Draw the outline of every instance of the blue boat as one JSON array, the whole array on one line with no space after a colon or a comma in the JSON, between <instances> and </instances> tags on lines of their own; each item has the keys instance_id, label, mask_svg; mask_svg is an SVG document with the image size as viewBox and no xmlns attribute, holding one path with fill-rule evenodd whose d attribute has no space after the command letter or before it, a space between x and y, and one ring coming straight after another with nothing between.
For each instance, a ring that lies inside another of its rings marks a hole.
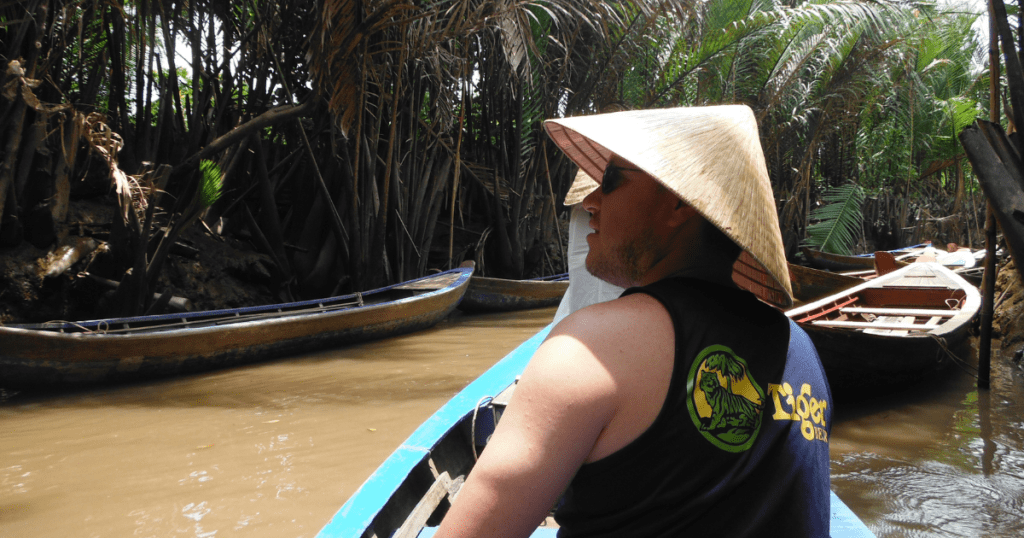
<instances>
[{"instance_id":1,"label":"blue boat","mask_svg":"<svg viewBox=\"0 0 1024 538\"><path fill-rule=\"evenodd\" d=\"M476 456L483 447L502 411L516 379L550 330L549 326L526 341L459 393L418 428L361 486L318 534L318 538L408 538L433 536L448 504L449 493L458 489L472 467ZM836 538L874 538L873 534L833 492L831 499L831 537ZM556 528L541 526L532 537L555 537Z\"/></svg>"},{"instance_id":2,"label":"blue boat","mask_svg":"<svg viewBox=\"0 0 1024 538\"><path fill-rule=\"evenodd\" d=\"M69 322L10 325L0 325L0 387L16 389L31 388L59 388L138 381L223 368L397 335L431 327L453 311L465 292L473 272L471 265L365 292L336 297L243 308Z\"/></svg>"}]
</instances>

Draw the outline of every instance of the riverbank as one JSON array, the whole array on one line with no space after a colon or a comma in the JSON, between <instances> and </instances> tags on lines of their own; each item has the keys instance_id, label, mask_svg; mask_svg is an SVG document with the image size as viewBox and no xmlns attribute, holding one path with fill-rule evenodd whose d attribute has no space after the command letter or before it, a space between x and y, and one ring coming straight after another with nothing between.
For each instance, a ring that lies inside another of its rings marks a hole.
<instances>
[{"instance_id":1,"label":"riverbank","mask_svg":"<svg viewBox=\"0 0 1024 538\"><path fill-rule=\"evenodd\" d=\"M15 323L94 319L108 316L106 305L116 284L111 277L109 254L103 241L108 238L113 209L111 205L86 201L72 202L70 224L54 248L43 250L24 240L17 247L0 250L0 323ZM272 261L253 247L246 239L214 234L199 223L185 231L179 241L179 248L172 250L156 285L155 293L170 292L178 305L186 305L194 311L272 304L289 300L282 291L273 289ZM1024 286L1012 260L1000 265L996 283L993 334L1005 357L1013 357L1020 364L1020 350L1024 349ZM47 269L54 266L57 253L68 257L69 245L79 248L78 256L61 273L47 276Z\"/></svg>"},{"instance_id":2,"label":"riverbank","mask_svg":"<svg viewBox=\"0 0 1024 538\"><path fill-rule=\"evenodd\" d=\"M1000 346L1005 357L1024 348L1024 286L1012 260L1000 266L996 280L993 325L993 336L1002 340ZM1014 355L1014 361L1020 363L1019 356Z\"/></svg>"},{"instance_id":3,"label":"riverbank","mask_svg":"<svg viewBox=\"0 0 1024 538\"><path fill-rule=\"evenodd\" d=\"M94 319L108 316L106 305L116 285L110 254L104 243L109 234L112 208L106 204L79 202L73 203L69 229L50 250L39 249L26 240L14 247L0 250L0 323L14 323ZM200 223L186 230L169 256L153 292L160 293L170 291L180 305L186 302L192 311L271 304L283 301L271 288L270 259L243 240L209 233ZM62 258L69 266L58 274L47 276L47 270L59 264L54 258Z\"/></svg>"}]
</instances>

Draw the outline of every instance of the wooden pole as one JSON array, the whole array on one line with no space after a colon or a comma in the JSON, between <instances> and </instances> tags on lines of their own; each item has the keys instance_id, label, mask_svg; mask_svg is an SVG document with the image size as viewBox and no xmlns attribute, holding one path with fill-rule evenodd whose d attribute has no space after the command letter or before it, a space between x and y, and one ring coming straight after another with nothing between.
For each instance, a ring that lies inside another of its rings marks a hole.
<instances>
[{"instance_id":1,"label":"wooden pole","mask_svg":"<svg viewBox=\"0 0 1024 538\"><path fill-rule=\"evenodd\" d=\"M978 389L988 389L990 385L990 370L992 326L994 311L994 292L996 275L995 260L996 230L996 219L991 203L987 203L985 235L986 253L982 293L982 306L978 354Z\"/></svg>"},{"instance_id":2,"label":"wooden pole","mask_svg":"<svg viewBox=\"0 0 1024 538\"><path fill-rule=\"evenodd\" d=\"M992 325L994 310L995 256L996 230L996 221L991 202L987 201L985 235L986 254L982 290L982 305L978 351L978 378L977 385L979 389L988 389L990 385L990 372ZM1000 69L998 50L998 30L996 26L994 0L989 0L989 30L990 34L989 47L990 71L990 120L995 123L999 123L1000 111L1000 94L998 85Z\"/></svg>"}]
</instances>

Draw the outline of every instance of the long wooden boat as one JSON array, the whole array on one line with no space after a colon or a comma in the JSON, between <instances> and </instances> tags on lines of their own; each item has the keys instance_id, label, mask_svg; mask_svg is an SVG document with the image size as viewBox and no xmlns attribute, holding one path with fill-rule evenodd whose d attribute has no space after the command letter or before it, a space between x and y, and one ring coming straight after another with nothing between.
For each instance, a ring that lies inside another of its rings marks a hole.
<instances>
[{"instance_id":1,"label":"long wooden boat","mask_svg":"<svg viewBox=\"0 0 1024 538\"><path fill-rule=\"evenodd\" d=\"M476 276L472 277L465 295L459 305L459 309L468 313L497 312L557 306L569 286L568 273L534 279L518 280Z\"/></svg>"},{"instance_id":2,"label":"long wooden boat","mask_svg":"<svg viewBox=\"0 0 1024 538\"><path fill-rule=\"evenodd\" d=\"M812 268L790 263L788 266L795 304L800 305L809 303L832 295L846 289L862 284L864 279Z\"/></svg>"},{"instance_id":3,"label":"long wooden boat","mask_svg":"<svg viewBox=\"0 0 1024 538\"><path fill-rule=\"evenodd\" d=\"M891 251L880 251L891 255L891 261L887 261L887 268L894 264L898 268L914 262L919 256L921 260L933 261L945 266L975 285L980 285L982 274L979 257L984 257L984 251L973 252L965 248L949 252L932 248L928 243ZM836 272L840 272L844 275L867 279L872 278L885 271L878 266L878 253L848 256L826 253L802 247L805 258L815 268Z\"/></svg>"},{"instance_id":4,"label":"long wooden boat","mask_svg":"<svg viewBox=\"0 0 1024 538\"><path fill-rule=\"evenodd\" d=\"M980 308L981 300L978 289L940 263L918 261L825 298L787 311L786 315L798 323L807 331L818 350L833 392L846 395L871 393L912 381L951 362L949 350L963 341Z\"/></svg>"},{"instance_id":5,"label":"long wooden boat","mask_svg":"<svg viewBox=\"0 0 1024 538\"><path fill-rule=\"evenodd\" d=\"M61 387L143 380L228 367L283 356L411 332L433 326L450 313L463 296L473 271L469 266L374 290L331 298L243 308L74 322L57 322L0 326L0 388Z\"/></svg>"},{"instance_id":6,"label":"long wooden boat","mask_svg":"<svg viewBox=\"0 0 1024 538\"><path fill-rule=\"evenodd\" d=\"M421 425L360 487L318 534L318 538L431 537L450 504L450 498L460 487L501 416L518 376L550 330L550 325L522 344L463 390ZM831 499L831 536L835 538L874 538L873 534L833 492ZM540 526L532 537L555 537L557 529L552 526Z\"/></svg>"},{"instance_id":7,"label":"long wooden boat","mask_svg":"<svg viewBox=\"0 0 1024 538\"><path fill-rule=\"evenodd\" d=\"M807 247L801 247L801 251L809 264L814 268L832 271L851 271L872 270L874 266L874 253L862 255L844 255L829 253L811 249ZM906 257L912 256L916 253L930 247L930 242L888 251L902 261Z\"/></svg>"}]
</instances>

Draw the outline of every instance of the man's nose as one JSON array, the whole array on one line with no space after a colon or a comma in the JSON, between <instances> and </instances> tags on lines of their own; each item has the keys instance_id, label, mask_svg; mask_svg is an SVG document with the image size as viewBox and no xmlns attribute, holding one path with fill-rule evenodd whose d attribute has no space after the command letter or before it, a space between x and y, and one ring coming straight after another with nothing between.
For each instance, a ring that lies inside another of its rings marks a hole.
<instances>
[{"instance_id":1,"label":"man's nose","mask_svg":"<svg viewBox=\"0 0 1024 538\"><path fill-rule=\"evenodd\" d=\"M601 192L600 186L586 196L581 203L582 208L592 214L593 214L600 204Z\"/></svg>"}]
</instances>

